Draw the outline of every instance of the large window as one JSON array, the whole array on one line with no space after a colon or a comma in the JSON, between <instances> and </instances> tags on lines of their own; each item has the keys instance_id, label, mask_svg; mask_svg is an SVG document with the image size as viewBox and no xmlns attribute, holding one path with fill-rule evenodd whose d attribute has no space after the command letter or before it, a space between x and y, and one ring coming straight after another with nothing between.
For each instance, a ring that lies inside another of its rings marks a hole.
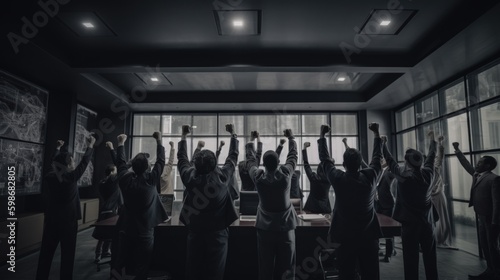
<instances>
[{"instance_id":1,"label":"large window","mask_svg":"<svg viewBox=\"0 0 500 280\"><path fill-rule=\"evenodd\" d=\"M156 146L151 136L154 131L160 131L162 135L162 142L166 149L167 157L170 150L169 142L173 141L176 147L181 138L181 128L185 123L190 125L194 128L187 140L189 158L200 140L205 142L205 149L209 149L215 152L220 146L222 140L225 144L218 159L218 165L223 165L229 152L230 136L225 130L225 124L234 123L239 142L239 161L244 160L245 155L244 151L245 145L249 140L250 132L255 130L259 132L264 151L277 149L280 139L286 139L282 132L288 128L292 128L298 148L298 169L301 173L301 186L306 200L309 190L309 182L303 170L302 148L304 142L310 142L311 146L308 150L308 157L314 171L319 162L317 143L321 124L328 124L332 125L332 132L327 142L332 156L336 161L338 167L342 168L342 157L345 149L341 139L346 138L348 145L353 148L359 148L358 129L358 118L356 113L292 113L281 114L268 113L258 114L254 113L242 114L148 114L135 113L133 117L132 156L140 152L150 153L150 162L156 161ZM176 168L177 161L174 159L175 184L176 200L182 200L183 186ZM285 163L288 150L288 142L287 140L280 155L280 161ZM237 170L236 177L241 188L241 183ZM335 149L330 149L332 144Z\"/></svg>"},{"instance_id":2,"label":"large window","mask_svg":"<svg viewBox=\"0 0 500 280\"><path fill-rule=\"evenodd\" d=\"M461 151L474 166L483 155L490 155L500 161L500 64L496 62L472 73L440 89L436 92L431 93L414 103L407 105L395 112L397 148L398 160L403 162L404 150L409 147L416 148L425 154L428 150L429 142L426 136L430 129L435 131L436 137L444 134L445 161L443 171L443 177L445 181L445 193L449 200L449 211L453 218L456 247L478 254L477 237L475 223L475 215L472 209L468 207L472 178L461 165L454 153L453 142L459 142ZM499 175L500 167L496 167L495 173Z\"/></svg>"}]
</instances>

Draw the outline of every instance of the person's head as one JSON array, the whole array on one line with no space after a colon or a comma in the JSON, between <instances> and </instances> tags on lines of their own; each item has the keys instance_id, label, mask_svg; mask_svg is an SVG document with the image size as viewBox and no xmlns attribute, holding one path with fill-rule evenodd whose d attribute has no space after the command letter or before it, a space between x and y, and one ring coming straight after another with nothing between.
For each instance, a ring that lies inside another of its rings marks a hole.
<instances>
[{"instance_id":1,"label":"person's head","mask_svg":"<svg viewBox=\"0 0 500 280\"><path fill-rule=\"evenodd\" d=\"M497 165L497 162L495 158L490 156L484 156L482 157L481 157L476 166L475 171L479 173L485 172L487 171L491 171L495 169Z\"/></svg>"},{"instance_id":2,"label":"person's head","mask_svg":"<svg viewBox=\"0 0 500 280\"><path fill-rule=\"evenodd\" d=\"M343 165L347 172L348 171L353 172L357 171L360 167L362 161L362 157L360 153L357 149L352 148L348 148L344 153L343 158Z\"/></svg>"},{"instance_id":3,"label":"person's head","mask_svg":"<svg viewBox=\"0 0 500 280\"><path fill-rule=\"evenodd\" d=\"M138 175L141 175L149 169L149 167L148 154L144 153L139 153L132 159L131 163L133 171Z\"/></svg>"},{"instance_id":4,"label":"person's head","mask_svg":"<svg viewBox=\"0 0 500 280\"><path fill-rule=\"evenodd\" d=\"M422 153L414 149L410 148L406 150L405 155L405 160L406 164L414 168L420 168L422 164L423 160L423 156Z\"/></svg>"},{"instance_id":5,"label":"person's head","mask_svg":"<svg viewBox=\"0 0 500 280\"><path fill-rule=\"evenodd\" d=\"M75 168L75 163L73 158L71 154L67 151L60 151L58 155L54 158L54 163L55 163L60 167L65 166L69 172Z\"/></svg>"},{"instance_id":6,"label":"person's head","mask_svg":"<svg viewBox=\"0 0 500 280\"><path fill-rule=\"evenodd\" d=\"M105 169L105 176L116 175L117 171L116 166L113 164L108 164Z\"/></svg>"},{"instance_id":7,"label":"person's head","mask_svg":"<svg viewBox=\"0 0 500 280\"><path fill-rule=\"evenodd\" d=\"M279 162L279 158L278 154L275 151L269 150L263 154L263 164L266 169L270 171L273 171L277 169Z\"/></svg>"},{"instance_id":8,"label":"person's head","mask_svg":"<svg viewBox=\"0 0 500 280\"><path fill-rule=\"evenodd\" d=\"M196 169L199 174L207 174L211 172L215 169L217 162L216 156L215 155L212 151L208 150L203 150L201 151L195 155L194 159L194 165Z\"/></svg>"},{"instance_id":9,"label":"person's head","mask_svg":"<svg viewBox=\"0 0 500 280\"><path fill-rule=\"evenodd\" d=\"M324 172L324 163L322 162L321 161L317 168L317 173L319 177L323 180L326 180L326 174Z\"/></svg>"}]
</instances>

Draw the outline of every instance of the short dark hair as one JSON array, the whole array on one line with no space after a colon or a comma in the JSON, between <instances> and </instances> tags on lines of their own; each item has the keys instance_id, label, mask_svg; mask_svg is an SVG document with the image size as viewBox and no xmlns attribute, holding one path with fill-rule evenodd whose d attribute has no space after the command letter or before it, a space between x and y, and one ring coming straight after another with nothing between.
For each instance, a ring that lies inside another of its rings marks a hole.
<instances>
[{"instance_id":1,"label":"short dark hair","mask_svg":"<svg viewBox=\"0 0 500 280\"><path fill-rule=\"evenodd\" d=\"M216 156L215 155L212 151L208 150L203 150L201 151L195 155L194 160L194 165L198 173L203 174L207 174L211 172L215 169L217 162Z\"/></svg>"},{"instance_id":2,"label":"short dark hair","mask_svg":"<svg viewBox=\"0 0 500 280\"><path fill-rule=\"evenodd\" d=\"M132 160L132 168L134 172L138 175L142 175L149 167L149 163L147 157L148 156L144 153L138 153Z\"/></svg>"},{"instance_id":3,"label":"short dark hair","mask_svg":"<svg viewBox=\"0 0 500 280\"><path fill-rule=\"evenodd\" d=\"M266 169L271 170L271 171L276 169L278 165L279 161L279 157L277 153L275 151L269 150L263 154L263 165L264 165Z\"/></svg>"},{"instance_id":4,"label":"short dark hair","mask_svg":"<svg viewBox=\"0 0 500 280\"><path fill-rule=\"evenodd\" d=\"M362 157L360 153L357 149L351 148L350 148L345 151L343 156L344 166L348 171L354 171L358 170L360 166L362 161Z\"/></svg>"},{"instance_id":5,"label":"short dark hair","mask_svg":"<svg viewBox=\"0 0 500 280\"><path fill-rule=\"evenodd\" d=\"M411 149L407 149L405 153L405 161L410 165L414 167L421 167L423 161L423 157L422 153L417 150L413 149L409 148Z\"/></svg>"},{"instance_id":6,"label":"short dark hair","mask_svg":"<svg viewBox=\"0 0 500 280\"><path fill-rule=\"evenodd\" d=\"M105 175L108 176L113 172L116 167L114 164L108 164L106 167L105 171Z\"/></svg>"},{"instance_id":7,"label":"short dark hair","mask_svg":"<svg viewBox=\"0 0 500 280\"><path fill-rule=\"evenodd\" d=\"M71 161L71 154L67 151L60 151L58 155L54 157L54 162L64 166L67 166Z\"/></svg>"},{"instance_id":8,"label":"short dark hair","mask_svg":"<svg viewBox=\"0 0 500 280\"><path fill-rule=\"evenodd\" d=\"M489 171L490 171L494 170L497 166L497 162L495 158L491 156L485 156L481 157L484 159L484 164L488 164L490 166Z\"/></svg>"}]
</instances>

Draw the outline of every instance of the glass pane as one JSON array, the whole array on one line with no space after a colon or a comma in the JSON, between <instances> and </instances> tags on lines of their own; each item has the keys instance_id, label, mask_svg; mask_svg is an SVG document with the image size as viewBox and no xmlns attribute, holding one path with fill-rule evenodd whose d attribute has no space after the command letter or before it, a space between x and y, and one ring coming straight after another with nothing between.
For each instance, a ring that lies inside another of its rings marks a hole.
<instances>
[{"instance_id":1,"label":"glass pane","mask_svg":"<svg viewBox=\"0 0 500 280\"><path fill-rule=\"evenodd\" d=\"M485 153L477 155L475 155L475 163L477 163L482 156L491 156L495 158L497 162L497 166L492 172L498 175L499 173L500 175L500 152L488 152L490 153Z\"/></svg>"},{"instance_id":2,"label":"glass pane","mask_svg":"<svg viewBox=\"0 0 500 280\"><path fill-rule=\"evenodd\" d=\"M284 137L281 137L277 138L277 143L276 147L278 147L278 143L280 140L281 139L286 139L286 141L284 145L283 146L282 152L280 154L280 164L285 164L289 149L288 141L289 140ZM296 137L295 140L295 141L297 145L297 152L298 157L297 164L302 164L302 156L301 152L302 146L302 140L300 137Z\"/></svg>"},{"instance_id":3,"label":"glass pane","mask_svg":"<svg viewBox=\"0 0 500 280\"><path fill-rule=\"evenodd\" d=\"M227 131L226 133L225 126L225 125L230 123L234 124L235 130L238 136L243 136L244 134L244 116L242 115L220 115L219 118L219 135L229 135Z\"/></svg>"},{"instance_id":4,"label":"glass pane","mask_svg":"<svg viewBox=\"0 0 500 280\"><path fill-rule=\"evenodd\" d=\"M320 130L320 126L323 124L328 124L328 115L324 114L320 115L311 115L305 114L307 115L302 115L302 134L309 135L319 135Z\"/></svg>"},{"instance_id":5,"label":"glass pane","mask_svg":"<svg viewBox=\"0 0 500 280\"><path fill-rule=\"evenodd\" d=\"M148 135L146 136L152 135L155 131L159 131L160 127L160 115L134 115L133 131L133 135Z\"/></svg>"},{"instance_id":6,"label":"glass pane","mask_svg":"<svg viewBox=\"0 0 500 280\"><path fill-rule=\"evenodd\" d=\"M439 117L439 104L438 95L436 94L432 94L432 96L416 103L416 111L417 109L416 118L417 124L425 122L433 119Z\"/></svg>"},{"instance_id":7,"label":"glass pane","mask_svg":"<svg viewBox=\"0 0 500 280\"><path fill-rule=\"evenodd\" d=\"M399 112L396 112L396 127L397 131L400 131L411 127L415 125L414 106L411 106Z\"/></svg>"},{"instance_id":8,"label":"glass pane","mask_svg":"<svg viewBox=\"0 0 500 280\"><path fill-rule=\"evenodd\" d=\"M476 92L479 96L479 101L483 101L499 95L500 95L500 64L486 70L482 72L477 75L477 81Z\"/></svg>"},{"instance_id":9,"label":"glass pane","mask_svg":"<svg viewBox=\"0 0 500 280\"><path fill-rule=\"evenodd\" d=\"M445 151L449 151L449 153L454 151L452 144L454 142L459 142L461 151L465 152L469 152L469 138L467 120L466 112L457 116L446 119L444 123L443 122L444 127L443 127L445 139Z\"/></svg>"},{"instance_id":10,"label":"glass pane","mask_svg":"<svg viewBox=\"0 0 500 280\"><path fill-rule=\"evenodd\" d=\"M194 115L193 118L193 130L192 134L195 135L216 135L217 133L217 116L215 115Z\"/></svg>"},{"instance_id":11,"label":"glass pane","mask_svg":"<svg viewBox=\"0 0 500 280\"><path fill-rule=\"evenodd\" d=\"M299 135L300 134L299 123L299 115L277 115L277 120L278 128L276 132L277 135L284 135L283 131L286 129L292 129L292 133L295 135Z\"/></svg>"},{"instance_id":12,"label":"glass pane","mask_svg":"<svg viewBox=\"0 0 500 280\"><path fill-rule=\"evenodd\" d=\"M447 162L448 172L447 180L450 186L450 193L452 198L457 199L470 200L470 190L472 182L472 176L468 173L467 173L458 160L456 156L450 156L446 158ZM470 161L470 156L466 154L466 158Z\"/></svg>"},{"instance_id":13,"label":"glass pane","mask_svg":"<svg viewBox=\"0 0 500 280\"><path fill-rule=\"evenodd\" d=\"M466 107L465 89L464 82L460 82L460 83L448 88L441 92L441 94L444 98L443 97L444 103L444 114L450 113L461 109Z\"/></svg>"},{"instance_id":14,"label":"glass pane","mask_svg":"<svg viewBox=\"0 0 500 280\"><path fill-rule=\"evenodd\" d=\"M163 115L162 126L162 131L163 135L181 135L182 133L182 125L192 125L192 116L188 115Z\"/></svg>"},{"instance_id":15,"label":"glass pane","mask_svg":"<svg viewBox=\"0 0 500 280\"><path fill-rule=\"evenodd\" d=\"M416 147L415 130L411 130L411 131L397 135L397 147L398 153L397 160L400 161L404 161L404 156L407 149L410 148L416 149Z\"/></svg>"},{"instance_id":16,"label":"glass pane","mask_svg":"<svg viewBox=\"0 0 500 280\"><path fill-rule=\"evenodd\" d=\"M319 157L317 139L318 141L319 137L302 137L302 143L309 142L311 143L311 146L307 149L308 157L309 162L311 165L320 163ZM330 152L331 151L330 146L330 142L327 138L328 151ZM303 143L302 146L298 148L300 149L299 153L302 154ZM334 143L334 145L338 145L335 147L340 147L341 142L339 143ZM300 164L303 164L302 160L301 162L300 160Z\"/></svg>"},{"instance_id":17,"label":"glass pane","mask_svg":"<svg viewBox=\"0 0 500 280\"><path fill-rule=\"evenodd\" d=\"M496 149L500 148L500 103L496 103L483 107L477 110L477 119L472 125L472 130L473 132L472 137L474 150ZM472 112L474 116L476 112Z\"/></svg>"},{"instance_id":18,"label":"glass pane","mask_svg":"<svg viewBox=\"0 0 500 280\"><path fill-rule=\"evenodd\" d=\"M455 229L455 246L467 252L477 255L479 254L478 249L478 244L475 214L472 207L468 207L468 203L459 202L453 201L452 203L453 221Z\"/></svg>"},{"instance_id":19,"label":"glass pane","mask_svg":"<svg viewBox=\"0 0 500 280\"><path fill-rule=\"evenodd\" d=\"M132 142L132 154L128 157L131 159L140 152L145 153L149 153L150 155L149 162L153 164L156 160L156 146L157 148L156 140L152 137L133 137Z\"/></svg>"},{"instance_id":20,"label":"glass pane","mask_svg":"<svg viewBox=\"0 0 500 280\"><path fill-rule=\"evenodd\" d=\"M276 120L276 115L247 115L247 126L245 129L245 134L250 136L250 132L256 130L262 135L282 135L282 132L277 131Z\"/></svg>"},{"instance_id":21,"label":"glass pane","mask_svg":"<svg viewBox=\"0 0 500 280\"><path fill-rule=\"evenodd\" d=\"M331 119L332 135L357 135L357 129L358 125L357 120L357 114L332 114ZM321 124L315 125L319 135L319 131Z\"/></svg>"},{"instance_id":22,"label":"glass pane","mask_svg":"<svg viewBox=\"0 0 500 280\"><path fill-rule=\"evenodd\" d=\"M221 152L218 159L218 164L224 164L229 152L230 142L230 137L219 137L219 143L217 144L217 148L218 148L220 144L220 140L225 142L225 144L222 148ZM239 154L237 163L245 158L245 145L248 143L242 137L238 137L239 141L238 150L239 148Z\"/></svg>"},{"instance_id":23,"label":"glass pane","mask_svg":"<svg viewBox=\"0 0 500 280\"><path fill-rule=\"evenodd\" d=\"M430 141L428 137L427 138L427 133L431 130L433 130L435 134L435 140L437 141L438 137L443 134L440 123L439 121L434 121L436 122L429 123L425 125L418 127L417 132L417 149L425 155L427 155L430 144Z\"/></svg>"},{"instance_id":24,"label":"glass pane","mask_svg":"<svg viewBox=\"0 0 500 280\"><path fill-rule=\"evenodd\" d=\"M342 139L345 137L332 137L332 156L335 161L336 164L338 164L342 165L343 161L343 156L346 149L344 143L343 145ZM357 141L357 137L346 137L347 139L347 143L350 148L358 149ZM365 161L366 163L366 159L364 159Z\"/></svg>"}]
</instances>

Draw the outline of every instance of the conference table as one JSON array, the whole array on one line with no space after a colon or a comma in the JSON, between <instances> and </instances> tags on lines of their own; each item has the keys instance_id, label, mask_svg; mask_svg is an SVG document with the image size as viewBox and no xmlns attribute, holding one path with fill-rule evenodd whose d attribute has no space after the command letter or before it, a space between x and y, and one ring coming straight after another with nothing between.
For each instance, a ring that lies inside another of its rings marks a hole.
<instances>
[{"instance_id":1,"label":"conference table","mask_svg":"<svg viewBox=\"0 0 500 280\"><path fill-rule=\"evenodd\" d=\"M155 229L155 245L150 269L157 271L166 271L175 279L184 279L186 252L186 242L188 230L179 220L180 205L175 205L173 214L167 222L159 224ZM253 280L257 279L258 266L256 230L254 226L256 221L237 220L229 227L229 240L225 279L249 279ZM296 231L296 260L297 272L312 280L311 275L319 273L319 251L330 248L334 245L327 240L328 232L330 225L330 218L315 220L305 220L299 219ZM386 215L377 214L384 237L400 236L401 230L401 224ZM103 227L108 230L113 230L118 219L118 215L109 219L97 222L92 226Z\"/></svg>"}]
</instances>

